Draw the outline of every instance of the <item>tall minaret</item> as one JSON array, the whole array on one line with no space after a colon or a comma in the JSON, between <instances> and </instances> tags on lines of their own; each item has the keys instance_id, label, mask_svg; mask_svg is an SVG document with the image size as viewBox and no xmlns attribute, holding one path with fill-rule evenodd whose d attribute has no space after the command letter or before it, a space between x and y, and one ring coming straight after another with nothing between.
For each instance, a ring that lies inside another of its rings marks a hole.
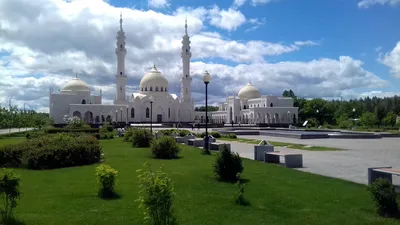
<instances>
[{"instance_id":1,"label":"tall minaret","mask_svg":"<svg viewBox=\"0 0 400 225\"><path fill-rule=\"evenodd\" d=\"M182 102L188 102L188 103L192 101L191 94L191 86L192 78L190 74L190 60L191 58L190 43L189 37L187 31L187 19L185 19L185 35L183 36L182 45L182 50L181 55L183 67L183 71L181 79L181 98Z\"/></svg>"},{"instance_id":2,"label":"tall minaret","mask_svg":"<svg viewBox=\"0 0 400 225\"><path fill-rule=\"evenodd\" d=\"M120 28L118 32L117 31L117 35L116 39L117 39L115 52L117 56L117 64L116 85L116 95L115 99L114 104L122 104L126 102L126 91L127 77L125 73L125 58L127 50L126 51L125 45L125 41L126 39L125 34L123 30L122 23L123 22L122 17L122 12L120 15Z\"/></svg>"}]
</instances>

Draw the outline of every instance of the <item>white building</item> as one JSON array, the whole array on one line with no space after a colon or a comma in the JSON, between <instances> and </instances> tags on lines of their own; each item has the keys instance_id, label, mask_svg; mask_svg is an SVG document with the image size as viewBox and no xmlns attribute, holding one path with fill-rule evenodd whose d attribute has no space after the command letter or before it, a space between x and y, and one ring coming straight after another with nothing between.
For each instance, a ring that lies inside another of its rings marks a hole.
<instances>
[{"instance_id":1,"label":"white building","mask_svg":"<svg viewBox=\"0 0 400 225\"><path fill-rule=\"evenodd\" d=\"M125 72L125 58L127 51L125 45L125 33L122 26L122 15L120 22L120 28L117 34L117 38L115 52L117 56L117 71L115 76L116 82L116 93L114 103L111 105L102 104L102 95L101 90L99 95L93 95L88 85L77 77L68 82L58 93L54 93L50 88L49 106L50 112L50 116L56 124L64 124L64 115L73 116L77 116L82 119L87 123L92 123L96 124L108 121L132 123L148 123L152 121L156 123L181 122L182 123L193 122L194 118L194 106L191 94L191 86L192 78L190 74L190 62L191 54L189 37L187 33L187 23L185 23L185 32L182 42L182 50L181 54L183 69L181 76L181 95L180 99L176 94L169 94L168 80L157 70L155 65L142 79L140 83L140 92L126 96L127 75Z\"/></svg>"},{"instance_id":2,"label":"white building","mask_svg":"<svg viewBox=\"0 0 400 225\"><path fill-rule=\"evenodd\" d=\"M284 97L262 95L258 89L249 82L249 83L238 92L238 96L231 96L219 104L219 110L217 111L208 112L208 117L211 122L218 123L232 123L251 124L268 124L272 125L292 124L297 122L298 114L298 107L293 107L293 99ZM196 112L195 116L195 120L202 122L205 121L205 112Z\"/></svg>"}]
</instances>

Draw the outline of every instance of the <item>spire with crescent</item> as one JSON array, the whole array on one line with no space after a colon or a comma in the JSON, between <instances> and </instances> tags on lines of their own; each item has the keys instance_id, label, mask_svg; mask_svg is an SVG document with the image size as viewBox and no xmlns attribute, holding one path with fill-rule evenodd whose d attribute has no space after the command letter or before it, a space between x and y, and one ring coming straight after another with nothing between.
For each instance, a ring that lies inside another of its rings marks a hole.
<instances>
[{"instance_id":1,"label":"spire with crescent","mask_svg":"<svg viewBox=\"0 0 400 225\"><path fill-rule=\"evenodd\" d=\"M122 16L122 10L120 13L120 30L123 31L122 25L123 21Z\"/></svg>"},{"instance_id":2,"label":"spire with crescent","mask_svg":"<svg viewBox=\"0 0 400 225\"><path fill-rule=\"evenodd\" d=\"M187 30L187 17L186 15L185 22L185 34L188 35Z\"/></svg>"}]
</instances>

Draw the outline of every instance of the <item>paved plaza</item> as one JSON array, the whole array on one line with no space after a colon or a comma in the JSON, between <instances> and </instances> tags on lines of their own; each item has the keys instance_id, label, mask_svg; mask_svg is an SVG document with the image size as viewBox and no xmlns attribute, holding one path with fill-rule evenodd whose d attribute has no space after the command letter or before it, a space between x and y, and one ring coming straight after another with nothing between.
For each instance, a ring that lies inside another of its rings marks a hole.
<instances>
[{"instance_id":1,"label":"paved plaza","mask_svg":"<svg viewBox=\"0 0 400 225\"><path fill-rule=\"evenodd\" d=\"M368 183L367 171L367 167L391 166L396 168L400 168L400 138L368 139L297 139L277 137L261 136L257 135L251 136L244 135L239 138L244 138L302 144L318 146L334 147L338 148L347 149L344 151L315 151L295 150L277 146L275 150L286 152L293 152L303 154L303 162L304 168L298 169L299 170L305 171L326 176L338 178L364 184ZM239 153L242 157L253 159L253 145L241 143L230 142L232 145L232 150ZM400 183L400 177L393 176L393 183L399 185Z\"/></svg>"}]
</instances>

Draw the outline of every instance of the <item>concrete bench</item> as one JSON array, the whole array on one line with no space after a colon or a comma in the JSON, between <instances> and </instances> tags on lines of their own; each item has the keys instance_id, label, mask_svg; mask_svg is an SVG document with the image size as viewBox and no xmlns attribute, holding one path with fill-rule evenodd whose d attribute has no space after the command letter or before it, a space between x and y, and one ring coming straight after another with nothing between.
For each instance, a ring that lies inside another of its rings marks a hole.
<instances>
[{"instance_id":1,"label":"concrete bench","mask_svg":"<svg viewBox=\"0 0 400 225\"><path fill-rule=\"evenodd\" d=\"M193 139L188 139L188 144L186 144L192 146L197 147L203 147L204 143L204 140L200 138L197 138Z\"/></svg>"},{"instance_id":2,"label":"concrete bench","mask_svg":"<svg viewBox=\"0 0 400 225\"><path fill-rule=\"evenodd\" d=\"M184 143L184 137L177 136L179 137L175 137L176 142L179 143Z\"/></svg>"},{"instance_id":3,"label":"concrete bench","mask_svg":"<svg viewBox=\"0 0 400 225\"><path fill-rule=\"evenodd\" d=\"M380 178L384 178L388 180L392 183L392 177L393 175L400 176L400 168L384 167L374 167L372 168L368 168L368 183L369 185L373 183L376 179Z\"/></svg>"},{"instance_id":4,"label":"concrete bench","mask_svg":"<svg viewBox=\"0 0 400 225\"><path fill-rule=\"evenodd\" d=\"M258 145L254 146L254 160L261 161L265 161L265 152L274 152L274 146L267 142L268 141L262 140L264 141L260 141L260 143Z\"/></svg>"},{"instance_id":5,"label":"concrete bench","mask_svg":"<svg viewBox=\"0 0 400 225\"><path fill-rule=\"evenodd\" d=\"M299 168L303 167L303 159L302 154L292 153L283 153L281 152L278 151L274 152L265 152L265 155L264 162L271 163L280 163L280 157L284 157L285 162L284 165L289 168Z\"/></svg>"},{"instance_id":6,"label":"concrete bench","mask_svg":"<svg viewBox=\"0 0 400 225\"><path fill-rule=\"evenodd\" d=\"M190 134L188 135L187 135L183 137L184 141L185 144L188 145L188 140L197 138L193 135L191 134Z\"/></svg>"},{"instance_id":7,"label":"concrete bench","mask_svg":"<svg viewBox=\"0 0 400 225\"><path fill-rule=\"evenodd\" d=\"M228 150L231 150L231 145L229 144L216 142L212 142L211 144L210 142L210 150L219 151L220 147L220 146L225 145L227 146Z\"/></svg>"}]
</instances>

